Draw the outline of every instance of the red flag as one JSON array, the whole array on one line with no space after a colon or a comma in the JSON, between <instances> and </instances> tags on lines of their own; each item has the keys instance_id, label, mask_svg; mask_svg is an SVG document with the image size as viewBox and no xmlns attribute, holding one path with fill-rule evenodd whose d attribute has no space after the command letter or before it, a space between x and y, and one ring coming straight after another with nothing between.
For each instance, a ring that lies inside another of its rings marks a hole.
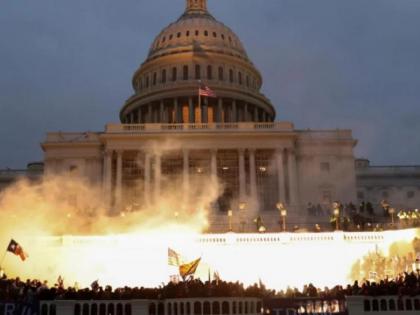
<instances>
[{"instance_id":1,"label":"red flag","mask_svg":"<svg viewBox=\"0 0 420 315\"><path fill-rule=\"evenodd\" d=\"M28 256L26 252L23 249L16 241L12 239L9 244L7 248L7 251L12 253L15 255L20 257L22 261L25 261Z\"/></svg>"}]
</instances>

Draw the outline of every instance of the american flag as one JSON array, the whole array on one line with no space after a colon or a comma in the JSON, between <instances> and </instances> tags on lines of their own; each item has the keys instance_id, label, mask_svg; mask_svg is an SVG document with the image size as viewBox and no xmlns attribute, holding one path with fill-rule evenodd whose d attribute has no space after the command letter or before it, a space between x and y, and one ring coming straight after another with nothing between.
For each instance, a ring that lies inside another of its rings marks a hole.
<instances>
[{"instance_id":1,"label":"american flag","mask_svg":"<svg viewBox=\"0 0 420 315\"><path fill-rule=\"evenodd\" d=\"M208 86L200 84L199 89L199 96L203 96L216 98L217 97L214 91L209 88Z\"/></svg>"}]
</instances>

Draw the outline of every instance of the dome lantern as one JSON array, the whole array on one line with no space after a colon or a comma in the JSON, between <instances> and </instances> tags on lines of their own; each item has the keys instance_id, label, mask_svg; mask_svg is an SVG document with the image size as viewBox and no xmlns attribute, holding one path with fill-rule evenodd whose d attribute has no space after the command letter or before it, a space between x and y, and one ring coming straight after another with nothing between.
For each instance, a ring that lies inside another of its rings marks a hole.
<instances>
[{"instance_id":1,"label":"dome lantern","mask_svg":"<svg viewBox=\"0 0 420 315\"><path fill-rule=\"evenodd\" d=\"M197 11L203 11L207 12L207 0L186 0L186 12Z\"/></svg>"}]
</instances>

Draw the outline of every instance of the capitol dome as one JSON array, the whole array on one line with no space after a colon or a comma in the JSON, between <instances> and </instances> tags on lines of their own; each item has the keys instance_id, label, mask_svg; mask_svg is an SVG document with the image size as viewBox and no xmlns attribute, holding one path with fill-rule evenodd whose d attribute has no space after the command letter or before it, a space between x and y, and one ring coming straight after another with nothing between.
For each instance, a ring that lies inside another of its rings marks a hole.
<instances>
[{"instance_id":1,"label":"capitol dome","mask_svg":"<svg viewBox=\"0 0 420 315\"><path fill-rule=\"evenodd\" d=\"M262 77L249 58L242 43L236 34L229 28L214 18L207 9L207 0L186 0L186 9L179 19L165 27L153 41L146 60L135 73L132 81L135 94L127 100L120 112L121 121L128 124L159 123L215 123L248 122L270 122L275 120L275 111L269 100L260 92ZM209 87L214 93L216 97L198 97L198 90L200 85Z\"/></svg>"}]
</instances>

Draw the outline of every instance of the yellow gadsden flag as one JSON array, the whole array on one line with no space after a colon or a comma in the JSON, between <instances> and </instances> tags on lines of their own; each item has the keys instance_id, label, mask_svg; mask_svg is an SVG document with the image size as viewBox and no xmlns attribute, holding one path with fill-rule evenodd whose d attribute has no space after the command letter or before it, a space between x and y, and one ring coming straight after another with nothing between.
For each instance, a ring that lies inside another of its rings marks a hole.
<instances>
[{"instance_id":1,"label":"yellow gadsden flag","mask_svg":"<svg viewBox=\"0 0 420 315\"><path fill-rule=\"evenodd\" d=\"M201 257L189 263L180 265L179 267L179 271L182 278L184 279L188 276L190 275L194 275L201 260Z\"/></svg>"}]
</instances>

